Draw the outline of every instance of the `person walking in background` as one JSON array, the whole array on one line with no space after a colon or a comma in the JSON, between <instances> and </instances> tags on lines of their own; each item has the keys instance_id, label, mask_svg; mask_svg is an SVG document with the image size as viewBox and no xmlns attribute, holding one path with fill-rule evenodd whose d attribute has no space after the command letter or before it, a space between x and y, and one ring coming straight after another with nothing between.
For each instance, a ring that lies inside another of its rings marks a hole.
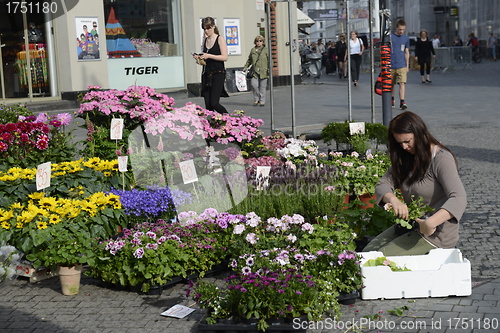
<instances>
[{"instance_id":1,"label":"person walking in background","mask_svg":"<svg viewBox=\"0 0 500 333\"><path fill-rule=\"evenodd\" d=\"M441 47L441 42L437 34L435 34L432 40L433 48L435 49Z\"/></svg>"},{"instance_id":2,"label":"person walking in background","mask_svg":"<svg viewBox=\"0 0 500 333\"><path fill-rule=\"evenodd\" d=\"M399 85L400 109L404 111L407 107L405 101L405 87L407 80L407 74L409 70L409 60L410 56L409 51L410 44L409 39L404 33L406 28L406 24L404 20L399 20L396 24L395 33L391 33L391 65L392 87L392 106L394 106L394 94L395 96L394 86L397 82Z\"/></svg>"},{"instance_id":3,"label":"person walking in background","mask_svg":"<svg viewBox=\"0 0 500 333\"><path fill-rule=\"evenodd\" d=\"M392 226L374 238L362 251L380 251L386 256L409 255L423 255L436 248L454 248L459 239L459 222L465 210L467 203L466 193L458 172L457 161L450 149L443 145L430 133L422 119L413 112L406 111L393 118L389 125L388 145L391 166L379 181L376 187L376 202L390 204L395 214L402 219L408 220L408 204L414 199L423 197L423 203L434 209L431 216L426 219L422 217L415 220L413 229L405 229L403 234L397 231L396 226ZM402 202L395 194L396 189L400 189L404 199Z\"/></svg>"},{"instance_id":4,"label":"person walking in background","mask_svg":"<svg viewBox=\"0 0 500 333\"><path fill-rule=\"evenodd\" d=\"M496 61L496 57L497 39L492 32L491 34L490 32L490 36L488 40L487 45L488 54L493 61Z\"/></svg>"},{"instance_id":5,"label":"person walking in background","mask_svg":"<svg viewBox=\"0 0 500 333\"><path fill-rule=\"evenodd\" d=\"M330 73L335 74L337 69L337 57L335 43L331 40L328 44L327 51L326 49L327 55L327 59L326 74Z\"/></svg>"},{"instance_id":6,"label":"person walking in background","mask_svg":"<svg viewBox=\"0 0 500 333\"><path fill-rule=\"evenodd\" d=\"M251 50L246 63L245 63L243 71L246 72L250 67L253 68L253 76L251 79L251 84L253 92L253 96L254 100L253 105L258 106L256 105L265 106L267 84L269 73L269 67L268 50L265 46L263 37L259 35L254 38L254 46Z\"/></svg>"},{"instance_id":7,"label":"person walking in background","mask_svg":"<svg viewBox=\"0 0 500 333\"><path fill-rule=\"evenodd\" d=\"M345 78L347 78L346 68L345 63L347 50L347 46L344 33L339 36L339 40L336 43L336 47L335 47L337 55L337 61L339 77L340 79Z\"/></svg>"},{"instance_id":8,"label":"person walking in background","mask_svg":"<svg viewBox=\"0 0 500 333\"><path fill-rule=\"evenodd\" d=\"M317 53L320 53L322 58L321 59L321 63L323 69L326 65L326 46L323 44L322 39L318 39L317 49Z\"/></svg>"},{"instance_id":9,"label":"person walking in background","mask_svg":"<svg viewBox=\"0 0 500 333\"><path fill-rule=\"evenodd\" d=\"M454 40L454 45L452 46L458 47L463 46L463 42L459 35L457 35Z\"/></svg>"},{"instance_id":10,"label":"person walking in background","mask_svg":"<svg viewBox=\"0 0 500 333\"><path fill-rule=\"evenodd\" d=\"M362 57L364 50L364 45L362 41L358 36L358 32L353 30L350 34L349 49L350 47L350 64L352 80L355 86L359 85L358 84L359 76L360 72Z\"/></svg>"},{"instance_id":11,"label":"person walking in background","mask_svg":"<svg viewBox=\"0 0 500 333\"><path fill-rule=\"evenodd\" d=\"M420 67L420 71L422 83L431 83L430 76L431 67L431 63L432 57L435 57L435 52L432 43L428 38L428 34L426 30L422 29L419 34L420 38L417 41L415 45L415 58L418 63ZM424 75L425 72L426 78Z\"/></svg>"},{"instance_id":12,"label":"person walking in background","mask_svg":"<svg viewBox=\"0 0 500 333\"><path fill-rule=\"evenodd\" d=\"M202 78L202 96L204 97L206 109L222 113L227 113L226 108L220 104L220 97L229 97L224 87L226 72L224 63L228 57L228 50L225 38L220 38L219 31L215 24L215 20L211 17L206 17L202 19L201 26L205 33L203 43L203 53L199 54L192 55L196 59L205 61L205 65L203 65Z\"/></svg>"}]
</instances>

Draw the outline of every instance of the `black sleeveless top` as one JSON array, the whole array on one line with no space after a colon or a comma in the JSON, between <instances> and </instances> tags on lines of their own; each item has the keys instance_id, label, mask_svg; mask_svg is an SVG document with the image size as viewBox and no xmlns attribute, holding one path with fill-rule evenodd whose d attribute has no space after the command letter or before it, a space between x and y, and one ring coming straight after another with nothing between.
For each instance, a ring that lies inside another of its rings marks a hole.
<instances>
[{"instance_id":1,"label":"black sleeveless top","mask_svg":"<svg viewBox=\"0 0 500 333\"><path fill-rule=\"evenodd\" d=\"M220 61L212 59L206 59L205 73L222 72L220 73L225 72L225 66L223 61ZM203 47L203 52L206 53L216 55L221 55L221 52L218 40L220 36L221 35L217 35L217 37L212 48L208 49L206 45L206 39L205 39Z\"/></svg>"}]
</instances>

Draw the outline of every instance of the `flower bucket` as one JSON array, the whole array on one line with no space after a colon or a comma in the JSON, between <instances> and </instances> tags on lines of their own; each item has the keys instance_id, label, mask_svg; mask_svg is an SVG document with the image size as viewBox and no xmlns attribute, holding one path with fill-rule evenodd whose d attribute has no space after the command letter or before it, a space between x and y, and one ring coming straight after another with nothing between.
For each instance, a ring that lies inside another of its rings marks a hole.
<instances>
[{"instance_id":1,"label":"flower bucket","mask_svg":"<svg viewBox=\"0 0 500 333\"><path fill-rule=\"evenodd\" d=\"M60 280L62 292L63 295L74 295L78 294L79 290L80 283L82 270L82 265L77 265L68 267L64 266L58 266L58 273Z\"/></svg>"}]
</instances>

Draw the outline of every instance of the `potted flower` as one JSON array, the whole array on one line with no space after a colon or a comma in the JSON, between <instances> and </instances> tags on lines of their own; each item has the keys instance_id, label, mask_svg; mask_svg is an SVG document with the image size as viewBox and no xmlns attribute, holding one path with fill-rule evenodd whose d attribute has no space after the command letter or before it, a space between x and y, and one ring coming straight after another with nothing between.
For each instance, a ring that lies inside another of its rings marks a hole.
<instances>
[{"instance_id":1,"label":"potted flower","mask_svg":"<svg viewBox=\"0 0 500 333\"><path fill-rule=\"evenodd\" d=\"M199 215L193 212L181 212L178 217L179 222L171 223L161 220L150 222L139 223L130 229L124 229L123 234L115 239L109 239L101 243L96 250L97 254L96 260L89 274L110 283L123 286L139 286L143 292L147 292L152 286L161 286L179 278L186 278L190 273L202 276L213 267L226 259L229 241L226 230L230 221L238 218L237 216L225 213L219 213L212 209L208 209L203 213Z\"/></svg>"},{"instance_id":2,"label":"potted flower","mask_svg":"<svg viewBox=\"0 0 500 333\"><path fill-rule=\"evenodd\" d=\"M325 309L319 286L310 276L305 276L293 268L274 270L262 269L259 273L239 274L232 275L225 279L225 284L221 289L212 283L202 281L192 286L188 294L192 292L194 300L210 311L206 320L208 324L215 324L219 319L232 318L239 322L248 323L252 320L257 320L257 330L264 331L270 326L270 320L274 318L281 318L290 323L293 318L306 317L310 320L321 320Z\"/></svg>"},{"instance_id":3,"label":"potted flower","mask_svg":"<svg viewBox=\"0 0 500 333\"><path fill-rule=\"evenodd\" d=\"M60 278L62 293L65 295L73 295L78 293L79 289L81 273L83 264L87 264L92 265L94 261L94 247L98 242L91 237L91 232L88 225L82 224L81 225L62 222L51 228L49 232L44 235L45 240L43 246L37 247L37 252L27 255L27 259L34 262L35 267L42 265L46 267L57 267L57 272Z\"/></svg>"}]
</instances>

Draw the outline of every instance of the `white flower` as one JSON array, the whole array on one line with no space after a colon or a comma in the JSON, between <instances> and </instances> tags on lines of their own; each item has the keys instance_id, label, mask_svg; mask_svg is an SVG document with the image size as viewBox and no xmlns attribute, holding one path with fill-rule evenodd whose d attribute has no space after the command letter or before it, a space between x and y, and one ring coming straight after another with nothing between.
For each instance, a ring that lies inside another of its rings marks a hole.
<instances>
[{"instance_id":1,"label":"white flower","mask_svg":"<svg viewBox=\"0 0 500 333\"><path fill-rule=\"evenodd\" d=\"M246 229L245 225L241 224L239 224L235 226L233 232L235 234L242 234Z\"/></svg>"}]
</instances>

